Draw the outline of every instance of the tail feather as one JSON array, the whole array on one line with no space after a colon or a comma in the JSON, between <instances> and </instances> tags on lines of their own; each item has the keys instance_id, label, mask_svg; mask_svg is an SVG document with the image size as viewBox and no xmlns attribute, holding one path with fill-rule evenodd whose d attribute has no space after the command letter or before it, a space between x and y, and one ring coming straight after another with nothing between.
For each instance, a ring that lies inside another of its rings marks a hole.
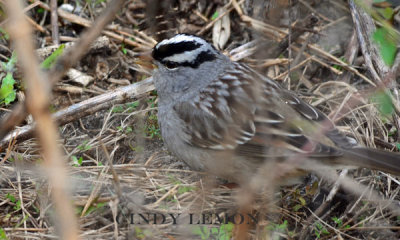
<instances>
[{"instance_id":1,"label":"tail feather","mask_svg":"<svg viewBox=\"0 0 400 240\"><path fill-rule=\"evenodd\" d=\"M391 152L388 152L376 149L365 148L359 147L348 149L343 150L344 154L344 158L343 158L341 163L348 165L352 165L357 166L379 170L400 176L400 154Z\"/></svg>"}]
</instances>

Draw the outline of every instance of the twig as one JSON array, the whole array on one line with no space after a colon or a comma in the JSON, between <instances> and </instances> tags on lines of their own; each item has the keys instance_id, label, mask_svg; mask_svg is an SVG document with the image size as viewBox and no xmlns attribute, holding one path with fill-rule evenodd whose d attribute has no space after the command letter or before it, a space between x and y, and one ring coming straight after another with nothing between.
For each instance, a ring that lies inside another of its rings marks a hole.
<instances>
[{"instance_id":1,"label":"twig","mask_svg":"<svg viewBox=\"0 0 400 240\"><path fill-rule=\"evenodd\" d=\"M17 171L18 190L19 199L20 203L20 206L22 210L23 217L24 219L26 218L25 213L26 210L25 209L24 203L22 195L21 179L21 175L20 171ZM26 221L23 222L24 226L24 230L25 229L27 228ZM27 234L27 230L25 230L25 234Z\"/></svg>"},{"instance_id":2,"label":"twig","mask_svg":"<svg viewBox=\"0 0 400 240\"><path fill-rule=\"evenodd\" d=\"M219 21L219 20L227 14L229 14L234 8L235 7L231 6L230 7L226 9L226 11L221 14L216 18L210 22L204 27L199 31L198 30L197 35L201 35L203 34L215 24L215 22ZM244 1L245 0L241 0L239 4L243 3Z\"/></svg>"},{"instance_id":3,"label":"twig","mask_svg":"<svg viewBox=\"0 0 400 240\"><path fill-rule=\"evenodd\" d=\"M26 20L37 30L43 33L47 34L48 32L45 28L35 22L34 20L27 16L25 16Z\"/></svg>"},{"instance_id":4,"label":"twig","mask_svg":"<svg viewBox=\"0 0 400 240\"><path fill-rule=\"evenodd\" d=\"M363 79L367 82L371 84L372 86L376 86L377 85L364 75L358 72L355 68L344 62L340 59L336 57L331 54L324 51L317 46L313 44L309 44L308 46L313 50L324 56L340 65L345 69L355 74Z\"/></svg>"},{"instance_id":5,"label":"twig","mask_svg":"<svg viewBox=\"0 0 400 240\"><path fill-rule=\"evenodd\" d=\"M303 4L306 7L312 12L317 15L321 18L328 22L332 22L333 20L330 19L321 14L310 5L310 4L303 0L299 0L299 2Z\"/></svg>"},{"instance_id":6,"label":"twig","mask_svg":"<svg viewBox=\"0 0 400 240\"><path fill-rule=\"evenodd\" d=\"M291 41L290 42L295 42L303 33L307 31L307 29L312 29L318 22L318 18L312 14L308 16L304 19L300 21L299 21L295 24L291 33L287 35L284 39L280 41L278 45L270 50L268 56L275 57L275 58L279 57L282 53L284 51L288 48L289 44L289 36Z\"/></svg>"},{"instance_id":7,"label":"twig","mask_svg":"<svg viewBox=\"0 0 400 240\"><path fill-rule=\"evenodd\" d=\"M94 54L109 50L110 40L109 38L105 36L101 36L91 43L88 50L87 49L87 54ZM40 60L43 60L52 54L55 50L59 48L59 46L52 45L50 46L44 47L36 50L36 52ZM71 42L63 44L65 45L64 51L72 51L77 43L78 42Z\"/></svg>"},{"instance_id":8,"label":"twig","mask_svg":"<svg viewBox=\"0 0 400 240\"><path fill-rule=\"evenodd\" d=\"M57 7L57 0L52 0L50 1L51 15L51 20L52 32L52 36L53 44L57 45L60 43L59 36L58 20Z\"/></svg>"},{"instance_id":9,"label":"twig","mask_svg":"<svg viewBox=\"0 0 400 240\"><path fill-rule=\"evenodd\" d=\"M307 52L302 53L304 54L307 58L312 57L311 59L314 61L327 68L334 73L338 75L341 75L343 72L331 66L320 59L317 56L308 54ZM294 48L292 49L298 52L301 52L301 49L293 45L291 45L291 48Z\"/></svg>"},{"instance_id":10,"label":"twig","mask_svg":"<svg viewBox=\"0 0 400 240\"><path fill-rule=\"evenodd\" d=\"M152 82L152 78L148 78L148 79L128 86L119 88L108 93L100 95L95 97L70 106L53 114L53 118L58 124L62 125L80 118L91 114L103 109L107 109L116 104L122 103L154 89ZM10 141L14 139L18 141L23 141L28 139L32 137L35 125L26 125L11 132L7 137L0 141L0 151L7 147Z\"/></svg>"},{"instance_id":11,"label":"twig","mask_svg":"<svg viewBox=\"0 0 400 240\"><path fill-rule=\"evenodd\" d=\"M39 5L40 5L40 2L35 2L31 4L23 9L23 13L25 13ZM8 17L7 19L0 23L0 27L1 27L9 22L9 21Z\"/></svg>"},{"instance_id":12,"label":"twig","mask_svg":"<svg viewBox=\"0 0 400 240\"><path fill-rule=\"evenodd\" d=\"M355 59L359 51L359 44L357 40L357 34L355 30L354 29L351 37L344 55L344 59L346 60L348 64L353 65ZM350 82L351 73L346 72L342 78L342 82L343 81L347 83Z\"/></svg>"},{"instance_id":13,"label":"twig","mask_svg":"<svg viewBox=\"0 0 400 240\"><path fill-rule=\"evenodd\" d=\"M312 61L314 57L313 56L309 56L309 57L301 62L295 66L291 68L292 71L297 69L308 63L311 59ZM285 71L285 72L273 78L274 80L279 79L280 79L290 73L288 72L290 71Z\"/></svg>"},{"instance_id":14,"label":"twig","mask_svg":"<svg viewBox=\"0 0 400 240\"><path fill-rule=\"evenodd\" d=\"M314 221L315 216L319 216L326 208L331 202L333 198L336 194L339 189L340 186L339 181L348 173L348 169L344 169L340 174L338 178L334 184L331 190L328 195L327 199L315 210L315 214L309 216L306 221L310 223ZM301 231L300 239L305 239L307 233L306 229L310 227L306 225L302 228L304 229Z\"/></svg>"},{"instance_id":15,"label":"twig","mask_svg":"<svg viewBox=\"0 0 400 240\"><path fill-rule=\"evenodd\" d=\"M337 174L333 172L331 168L328 167L314 161L308 160L310 161L306 161L303 165L304 169L308 169L312 171L331 182L337 182L346 191L356 196L363 196L364 192L368 190L368 187L360 184L356 182L352 179L348 177L344 176L342 178L338 178ZM387 200L382 197L376 192L371 189L370 196L368 197L369 201L375 201L379 207L388 208L396 215L400 214L400 208L396 204L389 200Z\"/></svg>"},{"instance_id":16,"label":"twig","mask_svg":"<svg viewBox=\"0 0 400 240\"><path fill-rule=\"evenodd\" d=\"M358 38L366 65L374 80L385 91L386 88L394 89L396 85L395 80L396 76L400 63L400 54L397 54L396 58L392 67L390 68L384 63L382 58L379 54L378 48L372 40L372 34L376 29L375 25L371 16L358 6L351 0L349 2L350 8ZM397 117L400 117L400 107L398 101L395 100L391 94L386 94L390 97ZM397 89L393 90L397 92Z\"/></svg>"},{"instance_id":17,"label":"twig","mask_svg":"<svg viewBox=\"0 0 400 240\"><path fill-rule=\"evenodd\" d=\"M351 13L357 34L358 39L364 59L366 65L376 84L382 82L381 74L377 72L386 73L388 69L383 62L380 56L379 57L377 46L370 41L370 37L375 30L375 26L371 17L359 7L357 7L353 0L350 0L349 3ZM378 65L378 68L373 67Z\"/></svg>"},{"instance_id":18,"label":"twig","mask_svg":"<svg viewBox=\"0 0 400 240\"><path fill-rule=\"evenodd\" d=\"M61 235L63 239L78 239L78 228L69 196L66 192L67 175L64 166L61 152L57 144L58 136L57 128L51 118L48 106L50 105L49 90L44 75L40 70L38 62L34 53L34 45L32 41L30 25L25 19L22 12L22 5L20 1L8 0L6 3L7 11L11 17L8 29L10 35L14 42L24 74L26 78L27 90L26 96L27 100L27 108L37 122L37 132L39 140L43 148L44 167L52 187L52 196L61 229Z\"/></svg>"},{"instance_id":19,"label":"twig","mask_svg":"<svg viewBox=\"0 0 400 240\"><path fill-rule=\"evenodd\" d=\"M118 175L115 170L113 164L113 162L110 155L107 150L107 149L103 143L101 143L101 146L104 152L107 159L108 165L112 174L114 183L114 186L116 190L118 198L121 199L122 195L122 189L121 191L120 181ZM117 149L116 147L115 150Z\"/></svg>"}]
</instances>

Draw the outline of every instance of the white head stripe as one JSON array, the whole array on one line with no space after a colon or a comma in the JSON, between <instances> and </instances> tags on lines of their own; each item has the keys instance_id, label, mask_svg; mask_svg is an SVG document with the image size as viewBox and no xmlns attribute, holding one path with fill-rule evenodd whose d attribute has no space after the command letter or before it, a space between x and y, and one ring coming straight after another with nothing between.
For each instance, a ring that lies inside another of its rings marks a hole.
<instances>
[{"instance_id":1,"label":"white head stripe","mask_svg":"<svg viewBox=\"0 0 400 240\"><path fill-rule=\"evenodd\" d=\"M158 44L157 44L156 48L158 48L163 45L165 45L182 42L198 42L203 45L208 43L206 41L198 37L189 35L180 34L168 39L166 39L162 41Z\"/></svg>"},{"instance_id":2,"label":"white head stripe","mask_svg":"<svg viewBox=\"0 0 400 240\"><path fill-rule=\"evenodd\" d=\"M203 46L199 48L191 51L187 51L179 54L175 54L171 56L164 58L164 60L177 63L192 62L194 62L197 58L200 53L207 50L206 49L208 48L203 47Z\"/></svg>"}]
</instances>

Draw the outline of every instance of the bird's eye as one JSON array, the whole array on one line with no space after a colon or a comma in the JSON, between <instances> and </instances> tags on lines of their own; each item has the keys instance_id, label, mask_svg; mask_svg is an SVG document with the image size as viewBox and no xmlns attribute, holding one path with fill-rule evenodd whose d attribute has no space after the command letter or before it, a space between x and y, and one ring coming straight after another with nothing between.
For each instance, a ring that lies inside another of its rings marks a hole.
<instances>
[{"instance_id":1,"label":"bird's eye","mask_svg":"<svg viewBox=\"0 0 400 240\"><path fill-rule=\"evenodd\" d=\"M175 69L179 66L176 64L177 63L167 61L167 62L164 63L164 66L170 70Z\"/></svg>"}]
</instances>

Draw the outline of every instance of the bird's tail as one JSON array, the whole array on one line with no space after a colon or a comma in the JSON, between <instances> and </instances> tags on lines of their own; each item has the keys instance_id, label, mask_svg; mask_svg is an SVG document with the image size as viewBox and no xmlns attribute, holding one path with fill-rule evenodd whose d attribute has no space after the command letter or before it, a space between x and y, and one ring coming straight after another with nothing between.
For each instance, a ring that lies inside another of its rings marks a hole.
<instances>
[{"instance_id":1,"label":"bird's tail","mask_svg":"<svg viewBox=\"0 0 400 240\"><path fill-rule=\"evenodd\" d=\"M379 170L400 176L400 154L398 153L382 151L382 150L366 148L358 147L348 149L344 150L344 155L343 164L357 166Z\"/></svg>"}]
</instances>

